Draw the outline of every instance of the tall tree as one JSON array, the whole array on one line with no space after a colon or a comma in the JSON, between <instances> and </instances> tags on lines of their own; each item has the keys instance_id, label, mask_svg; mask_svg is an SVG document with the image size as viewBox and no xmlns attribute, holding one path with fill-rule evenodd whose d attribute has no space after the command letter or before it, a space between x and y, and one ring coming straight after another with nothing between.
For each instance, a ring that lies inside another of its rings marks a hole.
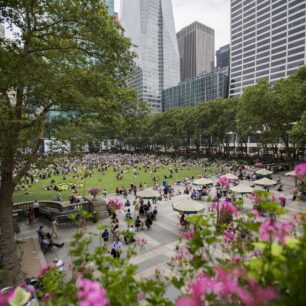
<instances>
[{"instance_id":1,"label":"tall tree","mask_svg":"<svg viewBox=\"0 0 306 306\"><path fill-rule=\"evenodd\" d=\"M108 123L112 123L114 119L122 117L125 112L129 110L135 97L134 92L125 87L126 78L130 75L134 55L130 51L130 41L123 36L122 29L108 13L103 1L97 0L5 0L0 2L0 23L5 22L14 33L14 39L0 39L0 46L0 173L1 177L0 194L0 220L1 232L0 247L3 259L4 275L1 279L1 284L13 284L18 279L18 262L14 238L12 212L12 196L15 187L24 174L28 172L32 163L38 158L38 151L45 128L46 117L51 110L71 112L79 119L83 116Z\"/></svg>"}]
</instances>

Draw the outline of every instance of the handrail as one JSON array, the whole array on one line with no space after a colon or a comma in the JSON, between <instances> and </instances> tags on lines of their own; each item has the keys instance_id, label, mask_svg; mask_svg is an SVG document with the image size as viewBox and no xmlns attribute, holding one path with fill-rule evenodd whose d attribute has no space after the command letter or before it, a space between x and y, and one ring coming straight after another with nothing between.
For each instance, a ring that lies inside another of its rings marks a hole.
<instances>
[{"instance_id":1,"label":"handrail","mask_svg":"<svg viewBox=\"0 0 306 306\"><path fill-rule=\"evenodd\" d=\"M73 210L80 210L82 209L89 210L89 202L85 200L78 203L74 203L70 204L69 202L60 202L48 200L40 200L42 201L38 201L40 205L39 206L40 208L47 207L58 209L61 213L62 212ZM13 203L13 211L26 211L31 208L33 208L33 201L29 201L25 202Z\"/></svg>"}]
</instances>

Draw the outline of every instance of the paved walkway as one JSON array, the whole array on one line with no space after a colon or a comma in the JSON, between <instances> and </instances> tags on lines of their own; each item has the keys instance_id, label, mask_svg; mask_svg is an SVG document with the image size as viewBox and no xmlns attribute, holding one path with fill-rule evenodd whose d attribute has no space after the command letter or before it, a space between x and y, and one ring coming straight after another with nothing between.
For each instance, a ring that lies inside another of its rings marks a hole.
<instances>
[{"instance_id":1,"label":"paved walkway","mask_svg":"<svg viewBox=\"0 0 306 306\"><path fill-rule=\"evenodd\" d=\"M170 200L165 200L158 202L158 212L157 221L154 222L151 230L145 230L137 232L137 236L145 238L148 242L143 251L133 258L130 263L136 264L138 268L138 277L154 277L156 268L158 268L165 276L171 273L167 265L170 259L175 253L175 247L178 241L180 228L178 221L179 214L172 209L172 205L189 197L183 194L174 197ZM54 242L65 242L65 246L61 249L54 248L52 251L47 253L45 258L47 262L52 262L55 257L62 259L67 265L72 261L68 254L68 246L76 229L72 226L59 228L59 236ZM298 212L306 212L306 202L292 202L290 192L294 186L294 179L281 175L285 190L284 191L287 197L287 214L280 218L284 220L289 220L292 214ZM39 252L36 231L40 224L39 222L33 225L21 224L21 233L16 236L21 240L32 238L35 244L36 249L34 251ZM38 260L33 255L33 250L25 250L25 258L29 257L33 259L27 261L28 271L33 271L32 276L38 270L34 267ZM117 214L120 221L119 231L127 228L125 221L124 222L125 213L123 212ZM99 234L96 228L97 224L89 224L86 228L87 231ZM167 293L169 297L173 299L177 296L177 292L174 288L170 288ZM99 235L93 240L93 247L99 246L101 242ZM251 202L247 199L243 209L249 210L252 209ZM109 218L99 221L99 222L110 226L110 219ZM48 224L43 224L46 232L51 229ZM129 195L130 202L133 203L134 195ZM176 189L183 191L183 186L176 186ZM40 263L44 264L44 258L40 255ZM108 248L111 248L112 240L108 244ZM272 177L275 179L280 175L276 175ZM132 216L133 214L133 208L131 207ZM123 199L120 195L118 198Z\"/></svg>"}]
</instances>

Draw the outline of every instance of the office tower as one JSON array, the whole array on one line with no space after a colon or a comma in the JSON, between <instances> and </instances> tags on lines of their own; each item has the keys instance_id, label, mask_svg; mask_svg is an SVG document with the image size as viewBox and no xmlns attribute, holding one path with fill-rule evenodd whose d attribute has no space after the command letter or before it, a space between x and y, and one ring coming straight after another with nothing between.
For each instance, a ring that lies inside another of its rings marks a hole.
<instances>
[{"instance_id":1,"label":"office tower","mask_svg":"<svg viewBox=\"0 0 306 306\"><path fill-rule=\"evenodd\" d=\"M163 91L163 107L164 111L173 108L181 106L193 106L197 104L211 100L226 98L228 97L229 71L229 67L224 67L226 68L221 68L209 73L203 74L201 76L182 82L178 85L174 87L167 89Z\"/></svg>"},{"instance_id":2,"label":"office tower","mask_svg":"<svg viewBox=\"0 0 306 306\"><path fill-rule=\"evenodd\" d=\"M0 24L0 38L4 38L5 36L5 29L4 25Z\"/></svg>"},{"instance_id":3,"label":"office tower","mask_svg":"<svg viewBox=\"0 0 306 306\"><path fill-rule=\"evenodd\" d=\"M196 21L190 25L184 28L177 33L177 38L179 50L180 58L180 62L181 82L198 76L204 73L212 72L214 69L215 45L214 34L214 30Z\"/></svg>"},{"instance_id":4,"label":"office tower","mask_svg":"<svg viewBox=\"0 0 306 306\"><path fill-rule=\"evenodd\" d=\"M231 31L230 82L230 96L240 96L246 87L254 85L260 78L267 78L273 82L290 75L299 67L306 64L305 50L306 24L305 20L306 16L306 0L247 0L243 1L239 0L231 0Z\"/></svg>"},{"instance_id":5,"label":"office tower","mask_svg":"<svg viewBox=\"0 0 306 306\"><path fill-rule=\"evenodd\" d=\"M135 76L130 85L137 88L138 98L148 102L153 112L158 112L162 111L162 90L177 85L180 79L179 64L179 56L171 0L121 0L121 23L125 31L126 36L131 38L132 42L135 46L135 51L137 55L136 62Z\"/></svg>"},{"instance_id":6,"label":"office tower","mask_svg":"<svg viewBox=\"0 0 306 306\"><path fill-rule=\"evenodd\" d=\"M229 67L230 63L230 44L223 46L219 48L216 52L217 69L218 68L220 68Z\"/></svg>"},{"instance_id":7,"label":"office tower","mask_svg":"<svg viewBox=\"0 0 306 306\"><path fill-rule=\"evenodd\" d=\"M106 5L108 8L109 13L110 15L114 15L114 0L105 0Z\"/></svg>"}]
</instances>

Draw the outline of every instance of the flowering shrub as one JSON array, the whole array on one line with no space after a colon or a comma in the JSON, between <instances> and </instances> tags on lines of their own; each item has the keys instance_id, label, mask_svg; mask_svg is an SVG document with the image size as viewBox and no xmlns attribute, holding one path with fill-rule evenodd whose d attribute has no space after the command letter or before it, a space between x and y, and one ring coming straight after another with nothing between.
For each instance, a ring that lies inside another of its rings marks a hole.
<instances>
[{"instance_id":1,"label":"flowering shrub","mask_svg":"<svg viewBox=\"0 0 306 306\"><path fill-rule=\"evenodd\" d=\"M77 291L77 296L80 300L78 304L80 306L104 306L109 305L109 302L106 296L106 292L104 288L102 288L100 283L96 281L92 281L84 278L79 277L77 280L77 284L80 288L78 292Z\"/></svg>"},{"instance_id":2,"label":"flowering shrub","mask_svg":"<svg viewBox=\"0 0 306 306\"><path fill-rule=\"evenodd\" d=\"M107 204L110 210L114 211L118 210L122 210L124 208L124 204L118 199L112 199L108 200Z\"/></svg>"},{"instance_id":3,"label":"flowering shrub","mask_svg":"<svg viewBox=\"0 0 306 306\"><path fill-rule=\"evenodd\" d=\"M101 246L92 251L91 243L96 234L77 232L70 246L70 254L72 261L69 275L63 275L52 265L42 268L39 273L40 287L37 294L41 305L55 306L68 305L88 306L92 305L103 306L109 305L124 306L153 305L170 306L174 304L165 295L169 282L181 292L175 302L176 306L218 306L222 305L233 306L239 305L254 306L273 305L286 306L305 305L306 295L305 289L306 285L305 273L306 269L306 216L302 214L293 214L290 221L279 220L279 215L285 211L274 200L268 192L256 193L256 204L253 211L248 213L239 213L233 204L225 201L216 203L218 209L233 217L230 225L220 223L217 229L214 213L186 217L190 225L188 232L183 232L174 254L169 264L172 273L168 278L162 277L161 272L157 273L154 278L136 278L137 267L131 264L130 260L136 253L136 246L143 247L148 242L143 238L138 238L135 245L130 243L120 258L114 258L108 253L106 248ZM0 295L0 305L10 305L11 294ZM111 200L111 205L116 208L122 207L117 200ZM264 214L257 207L264 208Z\"/></svg>"},{"instance_id":4,"label":"flowering shrub","mask_svg":"<svg viewBox=\"0 0 306 306\"><path fill-rule=\"evenodd\" d=\"M228 179L224 176L220 176L222 177L218 178L217 183L216 181L217 185L219 185L223 187L227 187L231 186L231 182L232 183L230 179Z\"/></svg>"},{"instance_id":5,"label":"flowering shrub","mask_svg":"<svg viewBox=\"0 0 306 306\"><path fill-rule=\"evenodd\" d=\"M101 189L97 188L90 188L88 191L88 193L95 197L97 194L101 192Z\"/></svg>"},{"instance_id":6,"label":"flowering shrub","mask_svg":"<svg viewBox=\"0 0 306 306\"><path fill-rule=\"evenodd\" d=\"M297 164L295 167L296 178L297 177L300 179L304 180L306 177L306 163L300 163L302 164Z\"/></svg>"},{"instance_id":7,"label":"flowering shrub","mask_svg":"<svg viewBox=\"0 0 306 306\"><path fill-rule=\"evenodd\" d=\"M142 248L149 242L144 238L142 237L137 237L135 241L136 244Z\"/></svg>"}]
</instances>

